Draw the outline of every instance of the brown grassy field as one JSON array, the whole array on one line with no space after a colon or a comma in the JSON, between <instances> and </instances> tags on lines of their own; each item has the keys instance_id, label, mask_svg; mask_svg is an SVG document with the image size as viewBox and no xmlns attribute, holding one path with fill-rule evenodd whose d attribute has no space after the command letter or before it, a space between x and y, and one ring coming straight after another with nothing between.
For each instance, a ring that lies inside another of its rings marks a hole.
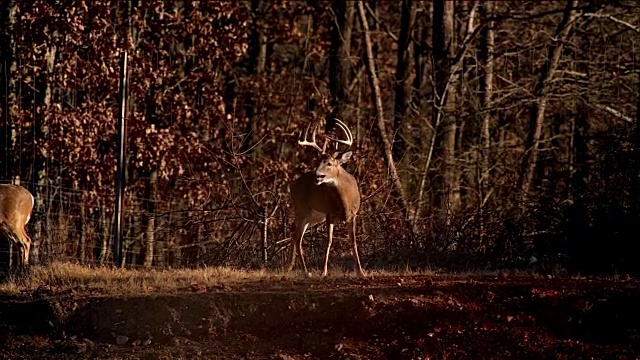
<instances>
[{"instance_id":1,"label":"brown grassy field","mask_svg":"<svg viewBox=\"0 0 640 360\"><path fill-rule=\"evenodd\" d=\"M25 276L0 284L0 358L41 359L185 359L196 358L229 359L391 359L634 359L640 356L640 283L633 278L555 278L524 274L443 274L435 272L373 272L364 280L349 273L335 272L326 278L266 271L245 271L222 268L187 270L127 270L104 267L86 267L68 263L56 263L46 267L35 267Z\"/></svg>"}]
</instances>

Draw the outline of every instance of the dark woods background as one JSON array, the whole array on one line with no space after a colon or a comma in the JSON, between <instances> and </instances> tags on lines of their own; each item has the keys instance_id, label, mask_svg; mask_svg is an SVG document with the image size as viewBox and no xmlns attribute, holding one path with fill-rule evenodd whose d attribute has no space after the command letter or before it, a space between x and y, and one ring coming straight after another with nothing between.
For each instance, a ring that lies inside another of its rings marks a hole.
<instances>
[{"instance_id":1,"label":"dark woods background","mask_svg":"<svg viewBox=\"0 0 640 360\"><path fill-rule=\"evenodd\" d=\"M442 266L452 269L527 267L533 254L541 271L618 272L640 271L633 248L639 208L640 132L638 117L639 76L637 63L640 7L633 1L438 1L135 1L29 1L3 0L0 30L0 174L3 181L21 181L38 198L30 232L39 241L42 260L73 259L83 262L111 262L116 130L121 52L128 51L130 75L127 134L124 262L131 265L152 266L230 265L244 267L279 267L287 256L291 219L286 183L312 166L316 153L296 145L298 132L313 121L340 118L353 130L355 159L346 166L359 180L364 199L357 231L367 268ZM325 248L324 232L321 226L306 241L313 262ZM337 242L335 253L348 255L350 247L345 240ZM338 239L346 238L345 228L338 226Z\"/></svg>"}]
</instances>

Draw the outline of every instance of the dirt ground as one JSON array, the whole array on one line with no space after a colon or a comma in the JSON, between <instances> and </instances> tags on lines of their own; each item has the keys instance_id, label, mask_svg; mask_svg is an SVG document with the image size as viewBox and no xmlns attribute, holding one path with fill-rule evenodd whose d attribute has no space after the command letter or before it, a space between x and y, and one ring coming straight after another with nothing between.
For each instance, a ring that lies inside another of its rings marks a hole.
<instances>
[{"instance_id":1,"label":"dirt ground","mask_svg":"<svg viewBox=\"0 0 640 360\"><path fill-rule=\"evenodd\" d=\"M0 358L16 359L283 359L640 359L640 283L633 279L585 279L528 277L382 276L370 278L302 279L280 278L243 282L211 288L196 283L177 294L117 297L96 295L86 291L57 291L46 287L26 296L0 299Z\"/></svg>"}]
</instances>

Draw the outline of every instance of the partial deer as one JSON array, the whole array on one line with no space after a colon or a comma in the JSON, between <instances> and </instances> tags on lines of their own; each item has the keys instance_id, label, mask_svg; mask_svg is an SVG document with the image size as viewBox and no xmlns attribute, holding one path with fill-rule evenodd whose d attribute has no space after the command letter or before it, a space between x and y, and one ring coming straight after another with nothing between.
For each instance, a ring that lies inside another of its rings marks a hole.
<instances>
[{"instance_id":1,"label":"partial deer","mask_svg":"<svg viewBox=\"0 0 640 360\"><path fill-rule=\"evenodd\" d=\"M29 256L31 248L31 238L27 235L25 227L31 217L31 213L34 205L34 199L31 193L22 186L10 184L0 184L0 223L5 231L9 241L14 242L10 245L10 264L13 256L12 252L14 245L18 250L18 267L23 267L29 263Z\"/></svg>"},{"instance_id":2,"label":"partial deer","mask_svg":"<svg viewBox=\"0 0 640 360\"><path fill-rule=\"evenodd\" d=\"M316 169L303 174L290 184L290 194L295 216L295 228L292 240L292 259L288 270L292 271L295 265L298 253L305 273L308 274L302 247L303 238L307 228L327 220L328 242L322 276L326 276L328 272L328 261L333 238L334 225L340 221L346 221L350 239L353 245L353 252L355 263L355 269L360 276L365 276L359 257L356 236L356 218L360 205L360 193L357 180L341 166L351 158L352 152L348 150L353 141L352 133L344 123L336 119L336 124L345 135L346 139L331 138L325 135L325 143L322 149L316 142L316 135L319 124L315 125L311 135L311 141L306 140L308 135L311 124L307 127L302 140L298 140L299 145L312 147L321 153ZM348 146L345 151L328 154L324 151L329 140Z\"/></svg>"}]
</instances>

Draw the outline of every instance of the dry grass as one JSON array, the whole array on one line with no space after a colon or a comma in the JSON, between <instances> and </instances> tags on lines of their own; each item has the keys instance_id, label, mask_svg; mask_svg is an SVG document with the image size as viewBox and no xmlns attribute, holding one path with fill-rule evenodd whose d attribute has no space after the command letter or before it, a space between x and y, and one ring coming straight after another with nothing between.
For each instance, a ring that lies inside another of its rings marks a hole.
<instances>
[{"instance_id":1,"label":"dry grass","mask_svg":"<svg viewBox=\"0 0 640 360\"><path fill-rule=\"evenodd\" d=\"M86 266L69 262L56 262L46 266L36 266L31 268L28 274L18 277L14 277L0 284L0 296L13 296L30 294L40 287L57 293L72 292L76 295L88 294L113 295L139 295L156 293L176 293L198 287L206 286L208 288L235 284L265 281L300 280L305 278L302 273L264 270L242 270L225 267L212 267L196 269L122 269L109 266ZM420 275L434 275L428 270L417 271L405 269L388 271L382 270L368 271L369 276L376 277ZM332 270L327 280L356 276L353 271ZM314 273L314 279L318 279L318 274Z\"/></svg>"},{"instance_id":2,"label":"dry grass","mask_svg":"<svg viewBox=\"0 0 640 360\"><path fill-rule=\"evenodd\" d=\"M155 293L173 293L194 285L214 286L242 281L256 281L277 275L277 273L269 273L265 271L244 271L228 268L174 269L122 269L109 266L85 266L68 262L56 262L46 266L32 267L27 275L13 278L4 283L0 284L0 294L9 295L14 295L31 292L40 287L50 288L57 291L74 290L91 293L129 295Z\"/></svg>"}]
</instances>

